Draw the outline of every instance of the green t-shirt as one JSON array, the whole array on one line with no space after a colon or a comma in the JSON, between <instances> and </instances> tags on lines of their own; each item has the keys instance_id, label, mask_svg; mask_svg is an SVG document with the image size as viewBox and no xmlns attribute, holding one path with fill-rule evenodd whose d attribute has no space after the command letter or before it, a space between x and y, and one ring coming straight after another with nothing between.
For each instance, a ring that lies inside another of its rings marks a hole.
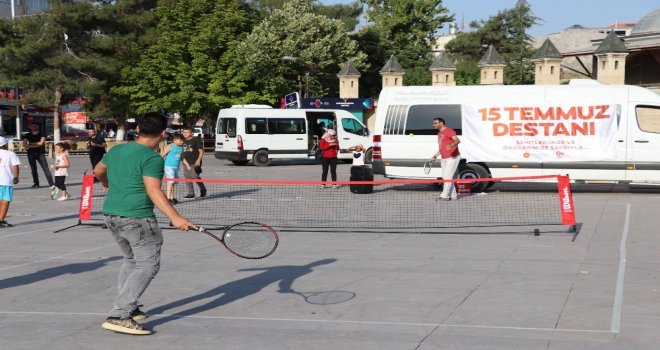
<instances>
[{"instance_id":1,"label":"green t-shirt","mask_svg":"<svg viewBox=\"0 0 660 350\"><path fill-rule=\"evenodd\" d=\"M162 179L164 174L164 159L152 149L137 142L131 142L126 144L118 145L111 148L101 161L107 168L107 172L109 188L103 208L103 213L109 215L144 218L149 217L154 217L154 205L147 194L143 178L145 176Z\"/></svg>"}]
</instances>

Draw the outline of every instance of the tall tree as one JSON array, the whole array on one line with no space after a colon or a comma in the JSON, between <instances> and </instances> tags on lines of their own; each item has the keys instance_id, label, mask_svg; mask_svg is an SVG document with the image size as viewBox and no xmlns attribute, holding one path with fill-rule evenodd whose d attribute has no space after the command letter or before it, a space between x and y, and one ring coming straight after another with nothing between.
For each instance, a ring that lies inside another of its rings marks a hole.
<instances>
[{"instance_id":1,"label":"tall tree","mask_svg":"<svg viewBox=\"0 0 660 350\"><path fill-rule=\"evenodd\" d=\"M312 2L308 0L291 0L275 11L258 25L253 30L238 47L237 55L242 59L235 61L234 68L241 72L247 92L242 98L242 102L257 102L274 103L286 94L293 91L308 91L310 96L325 96L337 94L337 76L342 64L351 59L358 69L364 67L365 55L357 51L357 43L348 37L343 22L312 13Z\"/></svg>"},{"instance_id":2,"label":"tall tree","mask_svg":"<svg viewBox=\"0 0 660 350\"><path fill-rule=\"evenodd\" d=\"M103 45L104 38L95 31L89 30L96 21L97 9L89 3L63 0L52 1L53 7L42 15L22 17L14 20L10 26L12 33L10 37L4 36L5 42L0 49L0 57L5 61L0 67L1 75L10 82L29 89L30 93L24 102L38 106L54 109L54 141L60 140L59 107L68 98L74 97L86 89L94 88L99 82L98 76L103 75L107 68L104 58L93 50L94 45Z\"/></svg>"},{"instance_id":3,"label":"tall tree","mask_svg":"<svg viewBox=\"0 0 660 350\"><path fill-rule=\"evenodd\" d=\"M467 77L466 81L476 81L474 77L476 64L483 55L489 45L493 45L503 57L506 63L504 79L506 84L527 84L534 81L533 72L533 65L530 60L534 53L530 36L527 34L527 30L537 22L538 18L533 15L529 3L525 0L518 0L514 8L501 11L496 15L491 17L486 21L473 22L469 25L473 30L469 32L461 33L446 45L447 50L457 57L464 64L457 68L457 75Z\"/></svg>"},{"instance_id":4,"label":"tall tree","mask_svg":"<svg viewBox=\"0 0 660 350\"><path fill-rule=\"evenodd\" d=\"M218 78L224 76L232 57L231 46L251 29L254 19L241 0L160 0L155 13L158 19L158 37L154 44L148 47L135 65L128 67L124 70L122 86L113 91L130 98L132 104L139 113L151 111L168 111L181 113L185 122L216 113L225 90L225 84L216 82Z\"/></svg>"},{"instance_id":5,"label":"tall tree","mask_svg":"<svg viewBox=\"0 0 660 350\"><path fill-rule=\"evenodd\" d=\"M348 31L354 30L362 13L362 6L358 0L352 3L346 4L341 4L323 5L319 0L314 0L311 2L312 12L325 16L331 19L336 19L340 20L345 24ZM281 9L288 0L248 0L248 4L257 12L258 12L263 19L276 10Z\"/></svg>"},{"instance_id":6,"label":"tall tree","mask_svg":"<svg viewBox=\"0 0 660 350\"><path fill-rule=\"evenodd\" d=\"M395 54L406 72L404 79L404 85L428 85L431 81L431 76L429 70L432 61L431 50L434 34L442 28L444 24L453 20L453 16L449 15L447 9L442 6L442 0L361 0L367 7L367 18L374 30L378 32L381 39L381 49L388 54Z\"/></svg>"}]
</instances>

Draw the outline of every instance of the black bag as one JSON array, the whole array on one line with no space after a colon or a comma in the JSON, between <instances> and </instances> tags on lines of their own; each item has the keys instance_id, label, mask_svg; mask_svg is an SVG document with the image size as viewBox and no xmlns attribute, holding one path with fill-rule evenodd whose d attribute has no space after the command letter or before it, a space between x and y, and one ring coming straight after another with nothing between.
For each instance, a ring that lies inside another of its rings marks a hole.
<instances>
[{"instance_id":1,"label":"black bag","mask_svg":"<svg viewBox=\"0 0 660 350\"><path fill-rule=\"evenodd\" d=\"M202 167L200 166L195 166L194 169L195 173L198 175L202 173Z\"/></svg>"},{"instance_id":2,"label":"black bag","mask_svg":"<svg viewBox=\"0 0 660 350\"><path fill-rule=\"evenodd\" d=\"M371 168L368 166L364 165L362 166L352 166L351 169L351 177L371 176L372 177L371 181L373 178L373 172Z\"/></svg>"},{"instance_id":3,"label":"black bag","mask_svg":"<svg viewBox=\"0 0 660 350\"><path fill-rule=\"evenodd\" d=\"M350 181L373 181L373 173L372 169L367 166L353 166L351 169L351 174ZM373 184L350 184L350 192L357 194L366 194L373 193ZM354 176L354 170L356 174Z\"/></svg>"}]
</instances>

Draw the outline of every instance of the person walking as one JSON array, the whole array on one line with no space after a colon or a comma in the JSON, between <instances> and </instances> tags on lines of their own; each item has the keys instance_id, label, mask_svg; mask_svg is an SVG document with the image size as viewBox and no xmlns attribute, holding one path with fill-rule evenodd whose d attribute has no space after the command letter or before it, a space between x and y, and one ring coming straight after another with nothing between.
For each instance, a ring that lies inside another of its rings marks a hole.
<instances>
[{"instance_id":1,"label":"person walking","mask_svg":"<svg viewBox=\"0 0 660 350\"><path fill-rule=\"evenodd\" d=\"M30 131L23 138L24 145L27 150L27 156L31 171L33 180L33 184L31 187L36 188L40 187L39 176L37 170L37 161L42 169L50 187L53 191L55 190L54 183L45 155L45 145L46 143L44 135L40 131L39 125L33 123L28 125Z\"/></svg>"},{"instance_id":2,"label":"person walking","mask_svg":"<svg viewBox=\"0 0 660 350\"><path fill-rule=\"evenodd\" d=\"M19 183L19 175L21 162L18 157L14 152L7 150L7 145L9 141L4 137L0 137L0 228L14 227L12 224L7 223L6 218L10 203L13 199L13 186Z\"/></svg>"},{"instance_id":3,"label":"person walking","mask_svg":"<svg viewBox=\"0 0 660 350\"><path fill-rule=\"evenodd\" d=\"M89 156L93 170L97 165L101 160L106 152L106 145L105 138L98 134L93 126L90 126L87 131L89 137L88 140L88 144Z\"/></svg>"},{"instance_id":4,"label":"person walking","mask_svg":"<svg viewBox=\"0 0 660 350\"><path fill-rule=\"evenodd\" d=\"M322 168L322 181L326 182L329 168L330 170L332 182L337 180L336 168L337 166L337 157L339 150L339 145L335 129L328 129L321 139L320 144L320 148L322 152L321 160ZM326 188L325 183L320 188ZM332 188L338 188L335 183Z\"/></svg>"},{"instance_id":5,"label":"person walking","mask_svg":"<svg viewBox=\"0 0 660 350\"><path fill-rule=\"evenodd\" d=\"M438 131L438 143L439 149L430 160L432 162L436 160L440 155L441 159L442 180L452 180L454 177L460 161L460 155L457 147L460 142L455 131L445 125L445 120L442 118L433 118L433 125ZM443 189L440 198L447 201L457 199L457 193L453 182L443 182Z\"/></svg>"},{"instance_id":6,"label":"person walking","mask_svg":"<svg viewBox=\"0 0 660 350\"><path fill-rule=\"evenodd\" d=\"M202 161L204 153L203 143L200 138L194 136L192 128L188 127L184 127L182 130L182 135L184 139L183 144L183 151L181 156L185 161L182 166L183 168L184 177L188 179L201 179L200 175L202 172ZM187 194L182 198L194 198L195 196L194 187L192 182L186 182ZM207 190L203 182L197 182L200 192L200 197L205 197L207 193Z\"/></svg>"},{"instance_id":7,"label":"person walking","mask_svg":"<svg viewBox=\"0 0 660 350\"><path fill-rule=\"evenodd\" d=\"M151 335L151 331L135 321L147 318L146 314L139 309L138 300L159 271L161 250L163 237L154 214L154 205L167 216L173 227L185 231L197 227L188 220L179 214L167 199L161 187L164 173L164 160L155 150L164 136L164 132L167 125L167 118L157 113L149 113L138 120L138 136L137 141L114 146L97 165L94 170L95 175L107 191L103 209L105 223L122 251L124 257L118 280L118 293L108 317L102 325L104 329L127 334L140 335Z\"/></svg>"}]
</instances>

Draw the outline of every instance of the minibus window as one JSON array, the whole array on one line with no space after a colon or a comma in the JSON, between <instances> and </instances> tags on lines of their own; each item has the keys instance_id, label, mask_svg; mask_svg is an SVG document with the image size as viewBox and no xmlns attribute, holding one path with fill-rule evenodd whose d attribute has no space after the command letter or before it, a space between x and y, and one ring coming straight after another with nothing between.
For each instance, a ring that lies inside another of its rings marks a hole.
<instances>
[{"instance_id":1,"label":"minibus window","mask_svg":"<svg viewBox=\"0 0 660 350\"><path fill-rule=\"evenodd\" d=\"M438 131L434 128L432 123L434 118L440 117L444 119L447 126L455 130L458 136L462 134L461 109L461 105L412 105L408 111L405 127L405 135L437 135Z\"/></svg>"},{"instance_id":2,"label":"minibus window","mask_svg":"<svg viewBox=\"0 0 660 350\"><path fill-rule=\"evenodd\" d=\"M234 118L220 118L218 119L217 128L217 134L227 134L228 136L232 138L236 137L236 126L237 120Z\"/></svg>"},{"instance_id":3,"label":"minibus window","mask_svg":"<svg viewBox=\"0 0 660 350\"><path fill-rule=\"evenodd\" d=\"M647 132L656 133L660 133L660 107L654 106L636 106L636 114L637 122L639 126L640 130Z\"/></svg>"},{"instance_id":4,"label":"minibus window","mask_svg":"<svg viewBox=\"0 0 660 350\"><path fill-rule=\"evenodd\" d=\"M345 131L356 135L364 136L364 129L362 125L355 120L353 119L345 118L341 120L342 126Z\"/></svg>"},{"instance_id":5,"label":"minibus window","mask_svg":"<svg viewBox=\"0 0 660 350\"><path fill-rule=\"evenodd\" d=\"M305 124L305 120L300 118L299 119L289 118L285 118L279 119L270 118L268 121L268 127L269 133L274 134L306 134Z\"/></svg>"},{"instance_id":6,"label":"minibus window","mask_svg":"<svg viewBox=\"0 0 660 350\"><path fill-rule=\"evenodd\" d=\"M268 134L267 122L265 118L245 118L246 127L245 125L246 134Z\"/></svg>"}]
</instances>

